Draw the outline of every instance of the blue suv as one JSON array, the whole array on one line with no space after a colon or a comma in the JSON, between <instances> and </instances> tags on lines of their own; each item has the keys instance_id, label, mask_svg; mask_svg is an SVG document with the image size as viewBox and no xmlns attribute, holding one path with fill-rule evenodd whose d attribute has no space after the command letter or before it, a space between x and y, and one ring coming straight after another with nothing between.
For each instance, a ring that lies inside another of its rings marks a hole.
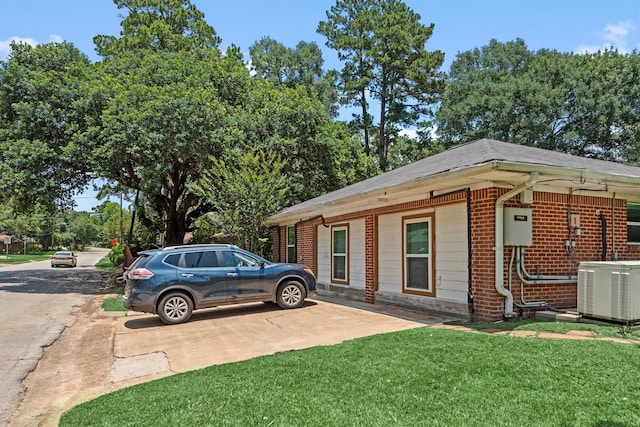
<instances>
[{"instance_id":1,"label":"blue suv","mask_svg":"<svg viewBox=\"0 0 640 427\"><path fill-rule=\"evenodd\" d=\"M157 314L165 324L185 323L191 317L193 310L225 305L252 302L273 302L285 309L300 307L306 298L316 294L316 280L312 271L303 265L274 263L233 245L210 245L178 246L140 252L137 260L123 273L126 284L122 305L131 310Z\"/></svg>"}]
</instances>

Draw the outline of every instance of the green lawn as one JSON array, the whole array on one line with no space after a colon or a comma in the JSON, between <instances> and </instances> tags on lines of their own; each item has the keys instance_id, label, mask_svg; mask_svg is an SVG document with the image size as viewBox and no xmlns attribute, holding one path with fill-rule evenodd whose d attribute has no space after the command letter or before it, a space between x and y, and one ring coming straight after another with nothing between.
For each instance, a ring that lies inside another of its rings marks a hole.
<instances>
[{"instance_id":1,"label":"green lawn","mask_svg":"<svg viewBox=\"0 0 640 427\"><path fill-rule=\"evenodd\" d=\"M538 338L521 338L426 328L361 338L336 345L283 353L176 375L117 391L76 407L62 417L60 426L432 426L640 426L640 348L636 345L592 341L546 340ZM329 322L326 327L349 327Z\"/></svg>"},{"instance_id":2,"label":"green lawn","mask_svg":"<svg viewBox=\"0 0 640 427\"><path fill-rule=\"evenodd\" d=\"M128 309L123 306L122 299L123 295L118 295L116 296L108 297L104 299L101 305L102 309L107 312L121 312L128 311Z\"/></svg>"},{"instance_id":3,"label":"green lawn","mask_svg":"<svg viewBox=\"0 0 640 427\"><path fill-rule=\"evenodd\" d=\"M0 256L0 265L5 264L16 264L23 263L31 261L37 261L46 260L50 259L54 252L53 251L49 251L36 254L9 254L8 256L4 255Z\"/></svg>"}]
</instances>

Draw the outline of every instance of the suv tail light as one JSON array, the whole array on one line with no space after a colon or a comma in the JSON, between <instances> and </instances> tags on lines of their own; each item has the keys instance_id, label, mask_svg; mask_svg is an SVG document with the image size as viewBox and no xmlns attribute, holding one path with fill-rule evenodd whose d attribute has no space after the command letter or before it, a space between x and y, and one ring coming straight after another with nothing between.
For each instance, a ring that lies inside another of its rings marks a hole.
<instances>
[{"instance_id":1,"label":"suv tail light","mask_svg":"<svg viewBox=\"0 0 640 427\"><path fill-rule=\"evenodd\" d=\"M138 268L134 270L133 270L127 274L127 278L134 280L141 280L148 279L154 276L152 272L145 268Z\"/></svg>"}]
</instances>

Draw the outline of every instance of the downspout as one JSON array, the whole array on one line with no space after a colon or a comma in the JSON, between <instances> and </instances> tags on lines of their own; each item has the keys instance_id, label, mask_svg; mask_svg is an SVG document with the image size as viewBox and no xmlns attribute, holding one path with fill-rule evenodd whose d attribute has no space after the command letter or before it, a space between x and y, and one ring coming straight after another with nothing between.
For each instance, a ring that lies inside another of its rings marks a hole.
<instances>
[{"instance_id":1,"label":"downspout","mask_svg":"<svg viewBox=\"0 0 640 427\"><path fill-rule=\"evenodd\" d=\"M471 208L471 198L470 189L468 186L465 190L466 195L467 215L467 230L468 264L468 309L469 313L475 313L474 302L474 298L472 290L472 279L473 275L472 266L472 238L471 231L472 227Z\"/></svg>"},{"instance_id":2,"label":"downspout","mask_svg":"<svg viewBox=\"0 0 640 427\"><path fill-rule=\"evenodd\" d=\"M331 227L327 224L326 224L324 216L321 214L310 218L300 220L294 224L295 240L295 244L294 249L296 262L298 262L298 226L305 223L314 221L321 218L322 224L325 228Z\"/></svg>"},{"instance_id":3,"label":"downspout","mask_svg":"<svg viewBox=\"0 0 640 427\"><path fill-rule=\"evenodd\" d=\"M605 215L602 212L598 212L598 216L600 220L601 224L601 236L602 246L601 257L601 261L606 261L607 255L607 230L606 232L607 223Z\"/></svg>"},{"instance_id":4,"label":"downspout","mask_svg":"<svg viewBox=\"0 0 640 427\"><path fill-rule=\"evenodd\" d=\"M526 182L501 196L496 201L495 208L495 287L497 292L505 298L504 318L510 318L514 316L513 309L513 296L511 292L504 287L504 213L503 208L506 201L522 192L532 187L538 180L539 174L537 170L530 173L530 177Z\"/></svg>"}]
</instances>

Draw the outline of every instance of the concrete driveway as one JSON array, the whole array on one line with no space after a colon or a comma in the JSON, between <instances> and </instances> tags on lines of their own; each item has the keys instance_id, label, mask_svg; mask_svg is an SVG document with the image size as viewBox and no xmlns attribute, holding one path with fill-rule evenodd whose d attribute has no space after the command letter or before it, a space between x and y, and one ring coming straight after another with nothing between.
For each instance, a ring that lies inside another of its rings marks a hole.
<instances>
[{"instance_id":1,"label":"concrete driveway","mask_svg":"<svg viewBox=\"0 0 640 427\"><path fill-rule=\"evenodd\" d=\"M60 416L67 410L80 403L116 389L170 375L216 364L239 361L259 356L323 345L329 345L364 336L408 329L451 320L427 315L420 315L364 304L341 305L319 297L307 301L303 307L295 310L282 310L274 305L258 303L196 311L188 323L168 326L161 323L157 316L135 313L121 314L105 313L99 308L103 296L97 296L83 306L77 320L45 353L36 370L24 380L27 390L22 401L8 426L40 426L57 425Z\"/></svg>"}]
</instances>

